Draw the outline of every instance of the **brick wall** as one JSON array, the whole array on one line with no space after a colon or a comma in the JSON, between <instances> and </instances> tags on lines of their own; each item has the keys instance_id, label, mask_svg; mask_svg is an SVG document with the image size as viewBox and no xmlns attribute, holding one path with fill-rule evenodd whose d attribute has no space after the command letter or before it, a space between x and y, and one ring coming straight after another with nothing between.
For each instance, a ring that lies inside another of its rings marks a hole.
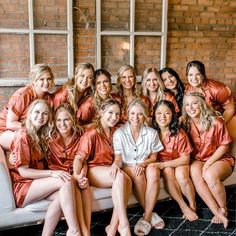
<instances>
[{"instance_id":1,"label":"brick wall","mask_svg":"<svg viewBox=\"0 0 236 236\"><path fill-rule=\"evenodd\" d=\"M169 0L168 9L168 30L167 53L167 65L175 69L184 81L186 80L185 72L185 68L188 62L192 60L201 60L206 66L206 71L209 78L215 79L223 82L229 86L236 95L236 2L233 0ZM95 0L73 0L74 48L74 58L75 64L86 61L90 62L96 66L96 33ZM14 39L8 35L0 35L0 76L4 77L12 73L13 76L20 77L27 76L29 71L28 64L28 58L21 56L29 50L24 43L25 38L20 34ZM145 66L159 65L159 41L148 38L138 37L135 42L137 51L135 57L137 64L136 68L140 74ZM113 0L102 0L104 14L103 20L107 22L103 27L111 27L111 20L114 20L114 27L127 27L123 22L128 15L123 11L127 6L128 0L117 1ZM27 21L24 13L27 9L25 6L26 1L21 0L18 7L4 4L5 13L5 21L0 13L0 27L7 22L9 27L13 25L17 27L27 26ZM151 25L155 25L155 21L156 15L148 14L148 7L153 8L152 4L160 2L159 0L137 0L137 5L136 14L141 13L145 16L143 21L146 26L142 25L141 16L138 20L137 27L143 30ZM48 24L39 20L38 27L45 27L55 25L60 28L64 27L64 16L63 5L66 2L62 0L45 0L44 4L58 5L57 11L62 14L61 18L55 15L51 19L47 19ZM64 52L62 38L46 39L42 37L38 39L42 44L35 50L39 50L37 62L40 62L46 53L49 43L54 40L58 43L56 49L62 49ZM66 59L62 56L53 59L50 57L44 58L45 62L50 64L57 63L57 67L53 68L55 75L63 75L63 71L66 70ZM110 67L109 63L106 64L106 57L102 58L104 63L114 74L119 67L122 59L127 60L127 52L122 53L120 50L114 47L115 52L111 55L117 56L120 61ZM15 88L0 88L0 106L8 100L8 95L12 93ZM110 17L110 10L119 3L120 12L116 6L117 12ZM104 54L113 50L113 45L105 47ZM149 4L145 12L144 1ZM4 66L6 56L8 59L8 64ZM13 58L14 52L17 56L17 60ZM104 38L104 42L113 41ZM0 3L4 2L8 3L10 1L2 0ZM123 21L119 20L123 14ZM160 9L156 6L157 13ZM160 25L159 19L156 24ZM44 11L39 9L39 13ZM55 23L58 18L58 24ZM51 15L47 12L47 16Z\"/></svg>"}]
</instances>

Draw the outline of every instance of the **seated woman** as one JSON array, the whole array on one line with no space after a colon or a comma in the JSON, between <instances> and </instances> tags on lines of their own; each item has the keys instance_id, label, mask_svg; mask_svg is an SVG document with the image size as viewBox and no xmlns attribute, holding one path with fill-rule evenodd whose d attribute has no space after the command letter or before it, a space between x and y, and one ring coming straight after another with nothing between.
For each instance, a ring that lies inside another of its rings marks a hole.
<instances>
[{"instance_id":1,"label":"seated woman","mask_svg":"<svg viewBox=\"0 0 236 236\"><path fill-rule=\"evenodd\" d=\"M19 129L16 134L12 146L12 153L16 159L15 163L10 170L13 186L13 192L17 208L18 207L24 207L30 204L38 201L44 199L51 201L46 214L42 235L52 235L63 213L69 228L66 235L81 235L77 219L74 194L74 184L70 176L67 172L60 170L45 170L45 165L46 145L45 141L47 137L52 118L51 110L49 105L45 100L39 99L36 100L29 106L26 117L25 126Z\"/></svg>"},{"instance_id":2,"label":"seated woman","mask_svg":"<svg viewBox=\"0 0 236 236\"><path fill-rule=\"evenodd\" d=\"M192 92L197 92L201 94L205 99L207 105L211 105L214 109L218 111L223 115L224 121L229 132L233 139L232 147L236 152L236 113L233 95L229 87L218 81L207 79L206 73L205 71L205 67L203 63L199 61L193 61L189 62L186 68L186 73L188 81L188 85L186 86L185 93Z\"/></svg>"},{"instance_id":3,"label":"seated woman","mask_svg":"<svg viewBox=\"0 0 236 236\"><path fill-rule=\"evenodd\" d=\"M152 118L154 114L153 109L156 103L157 102L163 99L169 100L173 103L175 108L175 112L178 113L180 112L178 105L175 99L174 95L173 95L165 90L165 87L158 71L156 68L146 68L143 74L142 83L142 94L147 97L150 100L151 104L151 108L149 118L149 124L151 124Z\"/></svg>"},{"instance_id":4,"label":"seated woman","mask_svg":"<svg viewBox=\"0 0 236 236\"><path fill-rule=\"evenodd\" d=\"M94 72L94 68L92 64L88 63L80 63L82 64L78 64L75 68L74 77L67 82L66 84L59 88L57 92L55 92L53 99L54 109L55 109L60 105L65 103L69 103L76 113L80 105L88 95L92 93L93 88Z\"/></svg>"},{"instance_id":5,"label":"seated woman","mask_svg":"<svg viewBox=\"0 0 236 236\"><path fill-rule=\"evenodd\" d=\"M26 114L29 106L34 100L41 98L46 99L52 107L52 102L50 94L54 91L54 77L50 67L44 64L36 64L31 70L29 77L32 81L24 87L17 90L11 97L8 103L0 114L0 144L4 149L9 150L13 139L15 138L16 131L20 129L22 125L22 121L26 118Z\"/></svg>"},{"instance_id":6,"label":"seated woman","mask_svg":"<svg viewBox=\"0 0 236 236\"><path fill-rule=\"evenodd\" d=\"M67 172L69 176L73 178L73 161L76 157L79 145L80 138L82 134L82 128L76 124L75 118L75 114L73 110L68 104L63 104L58 107L55 113L54 122L54 126L50 133L50 137L48 141L48 146L47 155L48 165L49 169L54 170L61 170ZM76 203L77 217L81 231L82 236L90 235L91 207L92 202L87 177L86 179L87 170L87 166L85 165L80 176L76 179L78 183L75 188L76 199L77 199Z\"/></svg>"},{"instance_id":7,"label":"seated woman","mask_svg":"<svg viewBox=\"0 0 236 236\"><path fill-rule=\"evenodd\" d=\"M190 154L192 151L192 147L186 134L184 130L179 127L178 119L174 109L174 105L169 101L165 100L161 100L155 105L154 110L153 128L155 128L158 132L163 145L164 149L158 153L157 162L149 165L154 166L159 170L163 176L165 185L172 198L177 201L183 213L183 217L190 221L198 220L198 217L196 213L195 192L192 182L189 176L189 166ZM185 202L181 193L185 196L189 203L189 207Z\"/></svg>"},{"instance_id":8,"label":"seated woman","mask_svg":"<svg viewBox=\"0 0 236 236\"><path fill-rule=\"evenodd\" d=\"M176 101L181 112L183 100L184 92L185 87L179 76L177 72L171 68L167 67L166 67L159 71L159 72L166 88L167 89L173 93Z\"/></svg>"},{"instance_id":9,"label":"seated woman","mask_svg":"<svg viewBox=\"0 0 236 236\"><path fill-rule=\"evenodd\" d=\"M127 121L127 116L128 112L127 111L130 103L135 99L140 99L144 102L147 107L148 113L150 110L151 106L150 102L148 98L142 95L140 95L137 83L135 70L132 66L128 65L123 65L118 71L118 76L116 84L116 86L118 90L118 95L114 98L121 102L121 115L120 119L123 124Z\"/></svg>"},{"instance_id":10,"label":"seated woman","mask_svg":"<svg viewBox=\"0 0 236 236\"><path fill-rule=\"evenodd\" d=\"M152 128L146 125L145 124L148 114L145 104L140 99L135 99L130 104L128 110L128 122L122 127L116 130L113 137L113 141L115 156L115 158L119 164L132 180L134 185L134 192L139 202L144 210L144 215L136 224L134 229L135 235L148 235L152 227L159 228L164 228L164 221L155 213L153 213L153 209L156 203L158 197L160 185L160 172L155 170L156 168L148 166L151 163L156 161L157 153L164 148L163 147L159 139L158 133Z\"/></svg>"},{"instance_id":11,"label":"seated woman","mask_svg":"<svg viewBox=\"0 0 236 236\"><path fill-rule=\"evenodd\" d=\"M205 101L201 94L195 92L193 93L189 93L184 96L183 105L183 123L188 134L193 147L192 157L193 161L190 167L190 172L193 183L197 192L210 209L214 215L211 223L223 223L225 229L228 225L225 188L222 182L224 180L232 174L233 169L235 162L234 157L227 153L229 144L232 140L232 139L222 119L215 114L217 113L207 106Z\"/></svg>"},{"instance_id":12,"label":"seated woman","mask_svg":"<svg viewBox=\"0 0 236 236\"><path fill-rule=\"evenodd\" d=\"M111 93L112 87L111 80L111 76L109 72L104 69L99 69L95 71L94 76L95 90L93 94L87 97L87 99L82 102L78 109L77 116L78 122L82 125L86 125L93 122L93 121L96 117L100 107L101 103L107 99L113 97Z\"/></svg>"},{"instance_id":13,"label":"seated woman","mask_svg":"<svg viewBox=\"0 0 236 236\"><path fill-rule=\"evenodd\" d=\"M110 98L101 103L97 120L92 126L88 127L82 137L81 136L78 152L74 160L74 175L77 180L81 174L81 160L86 159L89 167L87 175L91 186L102 188L108 188L112 187L112 198L114 206L112 219L110 224L106 228L107 235L111 236L115 236L117 229L121 236L127 236L131 235L126 209L131 190L131 182L129 177L122 171L114 158L112 143L112 137L115 130L115 127L120 117L120 108L119 103L115 100Z\"/></svg>"}]
</instances>

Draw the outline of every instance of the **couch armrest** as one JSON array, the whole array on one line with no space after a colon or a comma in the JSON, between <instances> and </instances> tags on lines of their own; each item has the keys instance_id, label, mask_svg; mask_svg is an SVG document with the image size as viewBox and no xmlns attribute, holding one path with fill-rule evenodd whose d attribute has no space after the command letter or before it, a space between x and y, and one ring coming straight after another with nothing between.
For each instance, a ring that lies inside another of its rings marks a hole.
<instances>
[{"instance_id":1,"label":"couch armrest","mask_svg":"<svg viewBox=\"0 0 236 236\"><path fill-rule=\"evenodd\" d=\"M6 163L5 154L2 148L0 146L0 212L2 213L11 211L16 208L15 203L15 202L12 190L12 183L10 178L9 171L8 167Z\"/></svg>"}]
</instances>

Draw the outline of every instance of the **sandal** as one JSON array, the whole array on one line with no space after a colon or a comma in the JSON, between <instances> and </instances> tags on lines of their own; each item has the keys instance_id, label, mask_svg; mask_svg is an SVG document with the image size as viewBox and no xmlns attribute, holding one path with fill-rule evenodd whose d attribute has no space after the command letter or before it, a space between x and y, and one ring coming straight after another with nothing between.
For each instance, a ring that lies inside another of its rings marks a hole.
<instances>
[{"instance_id":1,"label":"sandal","mask_svg":"<svg viewBox=\"0 0 236 236\"><path fill-rule=\"evenodd\" d=\"M134 231L135 235L141 236L146 235L148 235L150 233L151 229L151 224L143 219L144 218L140 218L136 224L135 223Z\"/></svg>"},{"instance_id":2,"label":"sandal","mask_svg":"<svg viewBox=\"0 0 236 236\"><path fill-rule=\"evenodd\" d=\"M157 213L153 212L152 214L151 221L151 226L156 229L163 229L165 226L165 224L163 220Z\"/></svg>"}]
</instances>

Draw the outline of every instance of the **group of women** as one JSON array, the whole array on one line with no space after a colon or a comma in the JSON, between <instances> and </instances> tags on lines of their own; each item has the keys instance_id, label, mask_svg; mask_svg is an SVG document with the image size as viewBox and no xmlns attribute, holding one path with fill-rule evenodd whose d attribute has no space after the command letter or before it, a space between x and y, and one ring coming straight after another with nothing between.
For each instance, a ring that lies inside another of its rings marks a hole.
<instances>
[{"instance_id":1,"label":"group of women","mask_svg":"<svg viewBox=\"0 0 236 236\"><path fill-rule=\"evenodd\" d=\"M204 63L193 61L187 65L186 72L188 83L185 87L176 72L170 68L165 68L160 71L154 68L149 68L144 71L140 90L137 84L134 68L128 64L123 66L118 70L117 84L117 93L112 92L111 75L106 69L95 70L90 63L81 63L75 69L74 77L61 87L56 89L52 71L46 64L36 64L30 73L31 83L15 92L2 112L0 119L0 145L6 150L10 150L11 174L16 205L22 207L45 198L50 201L46 216L42 235L52 235L63 213L68 225L67 235L90 235L92 200L89 186L112 188L113 211L110 223L105 229L107 235L115 236L117 231L123 236L130 236L131 232L126 210L130 194L132 190L144 211L143 215L134 226L135 235L148 235L152 228L161 229L165 227L163 219L154 211L160 188L160 175L164 178L165 187L173 199L177 201L185 219L191 221L198 220L195 192L197 192L213 213L212 223L223 224L226 229L228 225L225 188L222 181L232 174L235 158L229 154L229 145L236 137L236 119L234 107L233 95L229 88L223 84L206 78Z\"/></svg>"}]
</instances>

